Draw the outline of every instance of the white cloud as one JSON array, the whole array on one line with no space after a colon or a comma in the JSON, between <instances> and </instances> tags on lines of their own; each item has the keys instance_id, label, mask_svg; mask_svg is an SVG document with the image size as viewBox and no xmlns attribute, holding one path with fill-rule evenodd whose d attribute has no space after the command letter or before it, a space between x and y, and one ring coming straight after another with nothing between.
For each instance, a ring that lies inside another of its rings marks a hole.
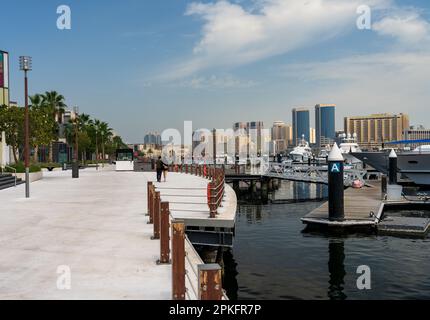
<instances>
[{"instance_id":1,"label":"white cloud","mask_svg":"<svg viewBox=\"0 0 430 320\"><path fill-rule=\"evenodd\" d=\"M167 82L185 79L191 82L205 73L210 73L228 71L235 67L246 65L275 56L286 54L302 48L313 47L323 42L354 31L356 27L357 13L357 8L364 3L360 0L254 0L252 8L244 6L243 2L221 1L206 3L191 3L186 10L186 15L196 17L203 21L200 40L195 44L191 55L180 62L168 66L155 78L159 81ZM380 36L394 37L410 49L415 42L419 44L430 39L430 25L420 14L418 10L412 7L404 8L397 5L394 0L368 0L364 2L371 7L374 21L373 30Z\"/></svg>"},{"instance_id":2,"label":"white cloud","mask_svg":"<svg viewBox=\"0 0 430 320\"><path fill-rule=\"evenodd\" d=\"M360 115L378 112L402 112L409 113L414 123L428 123L430 117L427 112L430 99L430 91L428 90L430 69L430 52L400 53L402 52L392 53L374 54L355 56L337 60L289 65L283 69L283 75L288 79L286 83L292 83L308 93L303 98L313 101L335 101L338 106L338 123L342 123L342 117L348 115ZM299 95L303 94L297 90L295 94Z\"/></svg>"},{"instance_id":3,"label":"white cloud","mask_svg":"<svg viewBox=\"0 0 430 320\"><path fill-rule=\"evenodd\" d=\"M402 43L407 44L421 43L423 41L430 41L430 23L420 16L417 12L406 11L392 16L386 17L374 24L373 29L381 35L394 37Z\"/></svg>"},{"instance_id":4,"label":"white cloud","mask_svg":"<svg viewBox=\"0 0 430 320\"><path fill-rule=\"evenodd\" d=\"M235 89L246 88L254 87L257 83L251 80L244 80L236 78L231 75L223 76L212 75L210 76L205 76L193 77L190 79L180 81L177 85L181 87L186 87L196 89L226 89L231 88Z\"/></svg>"},{"instance_id":5,"label":"white cloud","mask_svg":"<svg viewBox=\"0 0 430 320\"><path fill-rule=\"evenodd\" d=\"M301 48L314 45L355 29L357 16L356 10L358 6L362 4L362 0L256 0L252 10L246 9L244 5L223 0L211 3L193 3L189 5L185 15L195 16L203 20L204 24L201 31L202 35L200 41L195 45L192 57L184 62L170 68L168 74L162 75L167 79L177 79L192 75L200 71L212 68L228 68L247 64L278 55L284 54ZM386 6L391 0L370 0L366 3L373 6Z\"/></svg>"}]
</instances>

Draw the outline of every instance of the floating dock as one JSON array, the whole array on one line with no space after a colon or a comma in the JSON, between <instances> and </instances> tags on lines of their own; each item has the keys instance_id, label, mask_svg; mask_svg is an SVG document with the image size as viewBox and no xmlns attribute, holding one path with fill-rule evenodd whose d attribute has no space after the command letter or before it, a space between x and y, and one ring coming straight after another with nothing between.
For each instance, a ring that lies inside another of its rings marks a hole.
<instances>
[{"instance_id":1,"label":"floating dock","mask_svg":"<svg viewBox=\"0 0 430 320\"><path fill-rule=\"evenodd\" d=\"M430 206L430 202L425 201L405 199L400 201L383 201L380 187L374 184L368 184L363 189L349 189L345 191L345 221L330 221L328 217L328 201L302 218L303 223L310 225L333 227L366 227L370 229L375 229L382 234L397 236L415 236L420 237L425 236L430 230L430 218L417 216L393 216L385 212L387 208L408 209L417 207L427 210Z\"/></svg>"},{"instance_id":2,"label":"floating dock","mask_svg":"<svg viewBox=\"0 0 430 320\"><path fill-rule=\"evenodd\" d=\"M353 189L351 188L345 191L345 200L344 204L345 210L345 221L330 221L328 217L328 202L311 212L301 219L305 224L317 224L329 226L343 227L360 226L374 226L377 224L383 213L384 204L381 200L381 193L380 189L372 185L368 185L360 189Z\"/></svg>"},{"instance_id":3,"label":"floating dock","mask_svg":"<svg viewBox=\"0 0 430 320\"><path fill-rule=\"evenodd\" d=\"M385 211L383 220L378 225L378 231L384 234L403 236L414 236L421 237L426 235L430 230L430 216L419 212L422 211L428 211L430 204L427 200L421 200L416 197L408 197L408 200L402 201L385 201ZM396 211L401 210L414 212L410 216L391 214L393 209Z\"/></svg>"}]
</instances>

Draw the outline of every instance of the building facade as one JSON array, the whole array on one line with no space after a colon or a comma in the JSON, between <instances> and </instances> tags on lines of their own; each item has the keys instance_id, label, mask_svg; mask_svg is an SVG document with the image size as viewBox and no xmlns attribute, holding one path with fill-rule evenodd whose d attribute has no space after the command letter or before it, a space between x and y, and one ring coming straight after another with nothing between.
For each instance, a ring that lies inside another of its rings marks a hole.
<instances>
[{"instance_id":1,"label":"building facade","mask_svg":"<svg viewBox=\"0 0 430 320\"><path fill-rule=\"evenodd\" d=\"M319 104L315 106L315 128L316 134L315 132L316 137L315 138L317 147L320 148L332 144L336 136L335 121L335 113L336 105L332 104Z\"/></svg>"},{"instance_id":2,"label":"building facade","mask_svg":"<svg viewBox=\"0 0 430 320\"><path fill-rule=\"evenodd\" d=\"M412 127L404 131L404 140L430 140L430 129L427 129L421 126L420 126L416 128ZM411 148L415 148L423 144L430 144L428 143L415 143L410 145Z\"/></svg>"},{"instance_id":3,"label":"building facade","mask_svg":"<svg viewBox=\"0 0 430 320\"><path fill-rule=\"evenodd\" d=\"M9 54L6 52L0 50L0 106L3 105L9 106L10 99L9 86Z\"/></svg>"},{"instance_id":4,"label":"building facade","mask_svg":"<svg viewBox=\"0 0 430 320\"><path fill-rule=\"evenodd\" d=\"M293 133L293 144L297 146L300 142L303 136L305 140L309 142L310 140L310 114L308 109L304 108L294 108L292 111Z\"/></svg>"},{"instance_id":5,"label":"building facade","mask_svg":"<svg viewBox=\"0 0 430 320\"><path fill-rule=\"evenodd\" d=\"M353 135L355 133L357 136L357 143L364 149L376 149L381 147L386 142L402 140L405 130L409 129L409 116L401 113L397 115L393 114L375 114L368 116L345 117L344 124L345 133Z\"/></svg>"},{"instance_id":6,"label":"building facade","mask_svg":"<svg viewBox=\"0 0 430 320\"><path fill-rule=\"evenodd\" d=\"M151 132L146 135L145 134L144 140L144 144L160 146L162 145L161 136L158 132Z\"/></svg>"},{"instance_id":7,"label":"building facade","mask_svg":"<svg viewBox=\"0 0 430 320\"><path fill-rule=\"evenodd\" d=\"M274 154L278 154L283 152L287 150L288 148L292 143L293 138L292 137L292 126L288 125L281 121L277 121L273 123L272 130L271 129L272 142L273 148L272 146L272 151Z\"/></svg>"},{"instance_id":8,"label":"building facade","mask_svg":"<svg viewBox=\"0 0 430 320\"><path fill-rule=\"evenodd\" d=\"M264 127L264 123L261 121L252 121L250 122L237 122L233 124L233 129L236 135L235 142L236 156L240 155L248 154L255 154L260 155L264 152L266 152L265 144L269 144L271 139L270 134L266 134Z\"/></svg>"}]
</instances>

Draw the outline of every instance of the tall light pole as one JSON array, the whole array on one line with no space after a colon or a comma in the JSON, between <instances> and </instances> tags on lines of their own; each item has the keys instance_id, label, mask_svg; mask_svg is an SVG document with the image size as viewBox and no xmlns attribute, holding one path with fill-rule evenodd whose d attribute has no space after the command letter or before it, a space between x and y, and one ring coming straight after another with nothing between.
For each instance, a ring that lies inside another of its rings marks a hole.
<instances>
[{"instance_id":1,"label":"tall light pole","mask_svg":"<svg viewBox=\"0 0 430 320\"><path fill-rule=\"evenodd\" d=\"M78 135L79 115L79 111L78 107L75 107L74 110L75 115L74 134L75 141L74 146L74 151L72 167L72 178L75 179L79 178L79 162L78 143Z\"/></svg>"},{"instance_id":2,"label":"tall light pole","mask_svg":"<svg viewBox=\"0 0 430 320\"><path fill-rule=\"evenodd\" d=\"M98 170L98 135L97 137L98 133L98 127L97 124L95 128L96 134L96 170Z\"/></svg>"},{"instance_id":3,"label":"tall light pole","mask_svg":"<svg viewBox=\"0 0 430 320\"><path fill-rule=\"evenodd\" d=\"M32 58L28 56L20 56L20 71L24 71L25 77L25 113L24 130L25 134L24 149L25 171L26 182L26 186L25 190L26 198L30 198L30 186L29 169L30 165L29 162L30 158L29 135L29 117L28 94L28 82L27 73L32 70Z\"/></svg>"}]
</instances>

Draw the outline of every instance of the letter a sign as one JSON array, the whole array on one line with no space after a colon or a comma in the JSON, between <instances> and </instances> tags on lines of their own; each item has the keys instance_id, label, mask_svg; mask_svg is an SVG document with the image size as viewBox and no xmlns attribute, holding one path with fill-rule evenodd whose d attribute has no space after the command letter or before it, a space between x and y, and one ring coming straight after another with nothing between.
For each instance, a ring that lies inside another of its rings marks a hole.
<instances>
[{"instance_id":1,"label":"letter a sign","mask_svg":"<svg viewBox=\"0 0 430 320\"><path fill-rule=\"evenodd\" d=\"M340 167L339 163L334 163L333 165L332 163L331 172L332 173L340 173Z\"/></svg>"}]
</instances>

